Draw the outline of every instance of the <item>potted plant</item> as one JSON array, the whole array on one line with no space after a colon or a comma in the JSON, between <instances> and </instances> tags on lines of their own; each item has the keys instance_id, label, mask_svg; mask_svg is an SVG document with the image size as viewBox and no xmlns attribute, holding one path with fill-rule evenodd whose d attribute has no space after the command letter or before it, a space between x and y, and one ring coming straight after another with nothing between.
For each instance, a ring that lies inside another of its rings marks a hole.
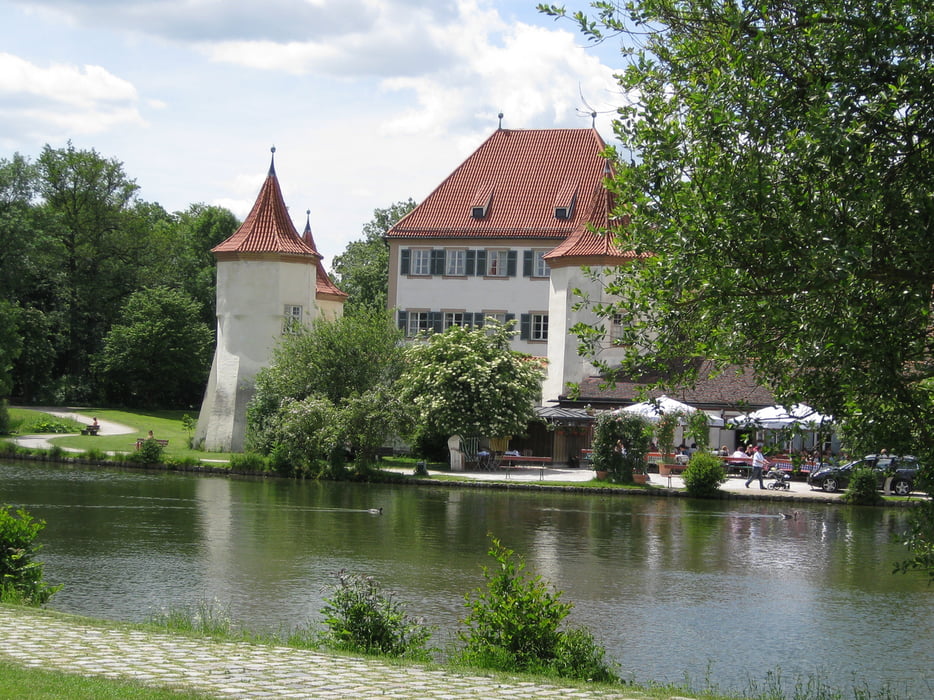
<instances>
[{"instance_id":1,"label":"potted plant","mask_svg":"<svg viewBox=\"0 0 934 700\"><path fill-rule=\"evenodd\" d=\"M679 424L681 419L681 414L678 412L670 412L661 414L656 425L656 434L662 454L662 458L659 470L660 475L666 476L670 473L667 465L674 464L674 439L675 431Z\"/></svg>"},{"instance_id":2,"label":"potted plant","mask_svg":"<svg viewBox=\"0 0 934 700\"><path fill-rule=\"evenodd\" d=\"M597 419L595 428L592 455L594 467L600 479L600 472L605 472L604 478L609 477L612 481L620 483L632 483L638 480L634 476L639 475L641 484L645 482L645 460L651 444L651 430L645 419L638 415L625 413L617 414L608 413L602 415Z\"/></svg>"}]
</instances>

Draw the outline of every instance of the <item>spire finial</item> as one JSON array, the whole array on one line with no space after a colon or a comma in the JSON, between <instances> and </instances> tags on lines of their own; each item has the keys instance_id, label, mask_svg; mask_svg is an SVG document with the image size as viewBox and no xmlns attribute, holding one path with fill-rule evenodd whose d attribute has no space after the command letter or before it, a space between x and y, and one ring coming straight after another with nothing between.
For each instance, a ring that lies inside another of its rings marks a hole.
<instances>
[{"instance_id":1,"label":"spire finial","mask_svg":"<svg viewBox=\"0 0 934 700\"><path fill-rule=\"evenodd\" d=\"M274 145L270 148L271 154L271 162L268 175L274 177L276 176L274 164L274 155L276 151L276 147Z\"/></svg>"},{"instance_id":2,"label":"spire finial","mask_svg":"<svg viewBox=\"0 0 934 700\"><path fill-rule=\"evenodd\" d=\"M499 122L498 129L502 130L502 124L503 116L504 116L502 112L501 111L498 115Z\"/></svg>"}]
</instances>

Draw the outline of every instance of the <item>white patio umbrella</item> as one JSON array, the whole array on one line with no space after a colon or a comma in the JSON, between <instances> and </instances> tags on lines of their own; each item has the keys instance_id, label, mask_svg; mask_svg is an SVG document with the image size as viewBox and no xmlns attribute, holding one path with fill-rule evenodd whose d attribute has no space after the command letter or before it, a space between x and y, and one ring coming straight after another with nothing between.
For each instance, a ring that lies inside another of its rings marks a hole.
<instances>
[{"instance_id":1,"label":"white patio umbrella","mask_svg":"<svg viewBox=\"0 0 934 700\"><path fill-rule=\"evenodd\" d=\"M782 406L771 406L738 417L734 422L740 425L748 425L766 429L780 429L789 428L796 425L808 429L814 430L821 426L832 422L832 417L823 415L806 404L796 404L786 409Z\"/></svg>"},{"instance_id":2,"label":"white patio umbrella","mask_svg":"<svg viewBox=\"0 0 934 700\"><path fill-rule=\"evenodd\" d=\"M693 414L700 409L694 407L663 395L656 399L642 402L618 409L612 413L627 412L642 416L651 422L658 422L661 416L667 413ZM724 423L723 419L705 412L708 418L708 425L715 427L722 427ZM682 418L681 424L687 422Z\"/></svg>"}]
</instances>

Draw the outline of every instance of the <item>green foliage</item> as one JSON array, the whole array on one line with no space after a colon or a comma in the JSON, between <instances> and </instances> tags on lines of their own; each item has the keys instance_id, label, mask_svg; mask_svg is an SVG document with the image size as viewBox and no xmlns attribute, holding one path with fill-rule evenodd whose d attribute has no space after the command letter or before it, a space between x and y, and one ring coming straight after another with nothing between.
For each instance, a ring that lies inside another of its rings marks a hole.
<instances>
[{"instance_id":1,"label":"green foliage","mask_svg":"<svg viewBox=\"0 0 934 700\"><path fill-rule=\"evenodd\" d=\"M334 257L333 270L337 277L336 283L348 296L344 309L345 316L353 316L363 310L383 312L387 306L389 270L388 247L384 237L389 228L416 206L411 198L403 202L397 202L384 209L376 209L372 220L363 227L364 239L349 243L343 254Z\"/></svg>"},{"instance_id":2,"label":"green foliage","mask_svg":"<svg viewBox=\"0 0 934 700\"><path fill-rule=\"evenodd\" d=\"M554 592L538 577L531 578L524 574L525 564L513 551L503 546L495 537L488 554L498 563L493 572L484 567L487 588L465 598L470 612L464 621L468 629L459 635L465 644L460 660L468 665L496 670L541 673L589 680L611 680L614 676L603 661L604 653L585 630L562 630L561 624L570 612L573 605L560 601L560 592Z\"/></svg>"},{"instance_id":3,"label":"green foliage","mask_svg":"<svg viewBox=\"0 0 934 700\"><path fill-rule=\"evenodd\" d=\"M0 159L0 298L16 307L22 348L11 369L12 391L0 389L0 395L11 393L31 403L95 403L105 398L93 362L128 296L147 287L162 286L179 290L195 301L196 317L212 330L214 326L215 264L210 248L235 230L238 220L227 210L195 204L188 211L169 216L160 206L137 199L138 188L117 160L103 157L93 150L80 150L70 143L64 148L45 147L34 163L18 154L10 161ZM0 376L4 371L7 347L3 339L4 314L0 310Z\"/></svg>"},{"instance_id":4,"label":"green foliage","mask_svg":"<svg viewBox=\"0 0 934 700\"><path fill-rule=\"evenodd\" d=\"M65 434L78 432L79 429L74 421L67 421L49 416L46 414L40 414L37 418L30 423L26 424L20 426L20 432L24 434Z\"/></svg>"},{"instance_id":5,"label":"green foliage","mask_svg":"<svg viewBox=\"0 0 934 700\"><path fill-rule=\"evenodd\" d=\"M689 495L702 498L718 495L719 486L726 482L726 474L721 461L719 457L704 450L699 450L693 454L682 474L685 486Z\"/></svg>"},{"instance_id":6,"label":"green foliage","mask_svg":"<svg viewBox=\"0 0 934 700\"><path fill-rule=\"evenodd\" d=\"M685 432L688 438L697 446L699 450L705 450L709 445L709 437L710 433L709 418L705 411L697 410L690 413L685 416L686 424Z\"/></svg>"},{"instance_id":7,"label":"green foliage","mask_svg":"<svg viewBox=\"0 0 934 700\"><path fill-rule=\"evenodd\" d=\"M20 354L22 350L22 340L18 330L19 325L18 321L19 317L18 309L0 297L0 398L8 395L12 387L12 378L11 373L14 361Z\"/></svg>"},{"instance_id":8,"label":"green foliage","mask_svg":"<svg viewBox=\"0 0 934 700\"><path fill-rule=\"evenodd\" d=\"M635 0L631 3L590 2L596 16L572 15L589 41L621 34L627 49L625 66L619 73L620 93L636 97L624 104L614 125L620 162L611 179L615 219L629 224L616 232L618 246L647 256L604 277L604 296L616 300L599 308L600 315L623 321L627 372L657 371L667 384L691 383L699 365L684 358L709 358L719 367L748 364L784 405L802 400L890 449L934 462L934 371L931 318L934 284L934 200L930 197L934 173L934 91L930 90L930 3L926 0L805 3L686 3L669 0ZM583 342L597 352L601 338L599 326L581 330ZM934 545L934 529L912 540L924 552ZM543 11L564 17L564 9L548 6Z\"/></svg>"},{"instance_id":9,"label":"green foliage","mask_svg":"<svg viewBox=\"0 0 934 700\"><path fill-rule=\"evenodd\" d=\"M853 505L877 505L882 503L884 499L878 490L877 475L875 471L868 467L859 467L853 470L846 490L842 497L843 502Z\"/></svg>"},{"instance_id":10,"label":"green foliage","mask_svg":"<svg viewBox=\"0 0 934 700\"><path fill-rule=\"evenodd\" d=\"M536 419L534 408L539 398L543 370L538 360L511 350L512 324L499 324L489 318L487 325L476 330L453 325L441 333L432 334L407 346L405 370L398 383L398 394L401 404L411 409L412 419L409 429L415 443L423 436L482 436L496 438L524 434L529 423Z\"/></svg>"},{"instance_id":11,"label":"green foliage","mask_svg":"<svg viewBox=\"0 0 934 700\"><path fill-rule=\"evenodd\" d=\"M137 451L131 455L136 461L146 464L159 464L163 463L164 449L157 440L151 438L143 441Z\"/></svg>"},{"instance_id":12,"label":"green foliage","mask_svg":"<svg viewBox=\"0 0 934 700\"><path fill-rule=\"evenodd\" d=\"M233 626L229 612L229 608L215 601L200 600L196 605L186 605L165 610L151 612L148 619L149 624L174 633L182 633L224 638L229 638L233 631Z\"/></svg>"},{"instance_id":13,"label":"green foliage","mask_svg":"<svg viewBox=\"0 0 934 700\"><path fill-rule=\"evenodd\" d=\"M392 388L402 366L401 333L391 322L388 313L362 311L355 316L329 321L320 319L310 328L286 337L274 353L272 365L258 373L255 394L248 408L247 445L263 455L275 452L274 465L288 473L319 473L326 464L340 473L345 453L349 451L358 456L358 468L365 469L375 458L375 450L395 432L404 413Z\"/></svg>"},{"instance_id":14,"label":"green foliage","mask_svg":"<svg viewBox=\"0 0 934 700\"><path fill-rule=\"evenodd\" d=\"M126 405L145 406L185 406L194 403L201 397L208 374L213 346L212 330L199 319L200 311L199 305L183 292L162 287L142 290L131 295L121 310L119 319L104 338L104 347L97 361L108 395Z\"/></svg>"},{"instance_id":15,"label":"green foliage","mask_svg":"<svg viewBox=\"0 0 934 700\"><path fill-rule=\"evenodd\" d=\"M407 615L403 605L396 601L391 593L385 593L379 583L371 577L341 571L337 575L338 583L332 587L321 611L327 630L323 642L338 649L361 653L376 654L425 660L429 659L429 652L426 646L431 634L430 629Z\"/></svg>"},{"instance_id":16,"label":"green foliage","mask_svg":"<svg viewBox=\"0 0 934 700\"><path fill-rule=\"evenodd\" d=\"M672 455L674 450L674 438L675 432L681 421L683 414L679 412L666 412L661 414L655 428L661 450L663 454L663 458L668 455Z\"/></svg>"},{"instance_id":17,"label":"green foliage","mask_svg":"<svg viewBox=\"0 0 934 700\"><path fill-rule=\"evenodd\" d=\"M174 213L152 227L153 246L157 253L149 258L145 267L141 272L141 286L169 286L180 290L197 303L198 319L213 331L216 324L215 306L216 286L216 262L211 249L234 233L240 224L233 213L225 208L200 204L191 204L187 210Z\"/></svg>"},{"instance_id":18,"label":"green foliage","mask_svg":"<svg viewBox=\"0 0 934 700\"><path fill-rule=\"evenodd\" d=\"M613 481L624 483L633 483L633 473L644 473L646 459L651 443L652 430L650 425L642 416L622 411L617 413L604 413L598 416L595 426L592 446L593 450L592 456L594 469L608 471Z\"/></svg>"},{"instance_id":19,"label":"green foliage","mask_svg":"<svg viewBox=\"0 0 934 700\"><path fill-rule=\"evenodd\" d=\"M240 472L249 472L262 473L269 470L269 462L267 458L261 455L250 452L240 453L231 455L230 466L232 470Z\"/></svg>"},{"instance_id":20,"label":"green foliage","mask_svg":"<svg viewBox=\"0 0 934 700\"><path fill-rule=\"evenodd\" d=\"M62 586L50 586L43 581L43 565L34 559L41 548L36 542L36 538L45 525L44 521L36 521L25 509L20 509L13 513L8 506L1 506L0 511L0 602L40 606L45 604Z\"/></svg>"}]
</instances>

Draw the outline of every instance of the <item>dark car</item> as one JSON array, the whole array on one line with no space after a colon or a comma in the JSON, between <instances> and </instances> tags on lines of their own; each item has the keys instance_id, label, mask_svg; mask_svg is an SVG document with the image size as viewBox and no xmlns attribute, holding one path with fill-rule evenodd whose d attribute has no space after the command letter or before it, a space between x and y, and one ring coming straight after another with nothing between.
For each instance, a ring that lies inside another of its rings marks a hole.
<instances>
[{"instance_id":1,"label":"dark car","mask_svg":"<svg viewBox=\"0 0 934 700\"><path fill-rule=\"evenodd\" d=\"M884 488L887 477L892 477L889 488L895 495L908 496L913 490L918 467L917 459L912 456L868 455L864 458L839 466L828 466L820 468L809 475L808 482L812 489L817 488L830 492L845 488L848 484L854 469L861 467L869 467L876 473L878 488Z\"/></svg>"}]
</instances>

